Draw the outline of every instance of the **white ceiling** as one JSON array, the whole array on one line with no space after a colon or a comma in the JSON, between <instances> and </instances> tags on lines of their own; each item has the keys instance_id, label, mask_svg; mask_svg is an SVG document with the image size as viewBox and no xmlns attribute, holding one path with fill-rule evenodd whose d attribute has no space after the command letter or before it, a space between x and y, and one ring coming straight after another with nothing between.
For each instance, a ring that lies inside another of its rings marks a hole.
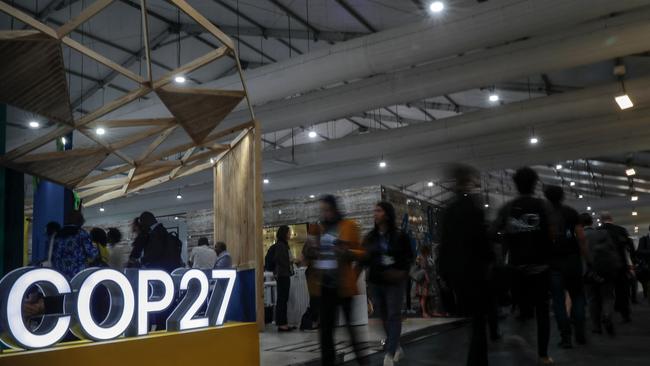
<instances>
[{"instance_id":1,"label":"white ceiling","mask_svg":"<svg viewBox=\"0 0 650 366\"><path fill-rule=\"evenodd\" d=\"M466 53L452 53L414 68L397 69L352 79L337 79L335 75L310 74L328 82L294 94L281 94L256 79L253 83L264 97L255 106L264 128L264 172L272 182L264 187L267 199L324 193L343 187L385 183L437 202L446 200L441 175L445 163L462 161L476 165L483 173L493 209L500 195L511 195L506 172L525 164L535 165L545 183L564 184L577 209L611 210L625 225L646 227L650 221L650 159L649 147L650 127L650 43L645 50L635 38L594 39L595 48L580 41L593 33L587 30L603 19L575 13L579 22L537 29L529 34L515 34L496 45L475 37ZM447 0L445 13L434 15L425 10L428 1L346 0L361 18L356 18L336 0L206 0L189 2L234 38L247 75L265 75L265 70L297 63L311 55L327 54L332 47L346 48L341 39L357 39L364 35L404 29L428 23L441 27L441 34L461 35L492 25L498 29L517 26L517 20L493 16L489 21L464 29L464 22L498 7L519 6L539 10L538 23L551 22L554 9L543 5L557 3L570 10L583 8L596 14L599 6L621 7L620 15L610 20L624 27L650 14L650 0L629 0L610 5L605 1L570 0L546 2L539 0ZM138 1L119 0L85 24L72 37L136 72L143 72L143 60L134 56L142 49ZM150 36L160 45L152 52L157 76L212 49L218 42L205 33L199 33L187 16L180 14L180 34L177 11L164 1L149 0ZM130 216L144 206L164 214L210 206L211 173L202 173L106 204L105 215ZM122 76L106 79L109 70L64 49L64 59L69 72L70 97L78 117L136 86ZM15 1L15 5L54 26L64 23L92 1L57 0ZM11 149L47 131L47 127L36 131L24 127L31 114L10 107L7 148ZM228 83L234 63L226 61L209 65L190 75L192 85ZM112 115L120 118L168 116L155 97L149 96ZM616 62L627 66L626 84L636 106L622 113L611 100L619 85L612 71ZM25 27L0 13L0 29ZM118 140L134 130L109 131L108 138ZM624 172L627 165L636 167L637 175L629 179ZM173 198L179 187L185 192L181 206ZM493 89L501 96L498 104L487 101ZM532 133L542 140L536 147L527 144ZM75 135L75 147L91 143L83 137ZM389 164L383 171L376 166L382 154ZM631 191L639 192L639 202L630 202ZM109 158L102 167L119 163L119 159ZM300 80L280 80L289 87ZM406 89L418 98L406 100ZM187 138L180 132L171 142ZM312 40L317 30L324 39ZM411 76L406 86L401 74ZM319 134L314 139L307 135L312 130ZM558 172L554 168L559 161L564 165ZM87 215L100 219L94 209ZM628 55L623 49L637 50Z\"/></svg>"}]
</instances>

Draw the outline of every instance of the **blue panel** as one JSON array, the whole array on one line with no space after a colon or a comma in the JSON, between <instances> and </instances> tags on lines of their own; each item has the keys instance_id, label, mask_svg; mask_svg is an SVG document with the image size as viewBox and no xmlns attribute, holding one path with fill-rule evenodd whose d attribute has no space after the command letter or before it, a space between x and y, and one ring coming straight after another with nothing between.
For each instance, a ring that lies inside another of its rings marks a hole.
<instances>
[{"instance_id":1,"label":"blue panel","mask_svg":"<svg viewBox=\"0 0 650 366\"><path fill-rule=\"evenodd\" d=\"M256 322L255 292L255 269L237 271L237 277L226 316L225 320L227 321Z\"/></svg>"},{"instance_id":2,"label":"blue panel","mask_svg":"<svg viewBox=\"0 0 650 366\"><path fill-rule=\"evenodd\" d=\"M46 237L46 226L48 222L55 221L62 225L64 224L66 195L64 187L48 181L40 181L36 189L34 195L34 203L32 229L32 263L38 263L47 260L48 250L48 241Z\"/></svg>"}]
</instances>

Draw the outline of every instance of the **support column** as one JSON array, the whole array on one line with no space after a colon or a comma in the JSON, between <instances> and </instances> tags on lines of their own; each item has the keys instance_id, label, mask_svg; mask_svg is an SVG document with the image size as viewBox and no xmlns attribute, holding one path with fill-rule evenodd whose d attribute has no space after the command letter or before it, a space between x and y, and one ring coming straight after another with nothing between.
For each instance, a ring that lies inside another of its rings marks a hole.
<instances>
[{"instance_id":1,"label":"support column","mask_svg":"<svg viewBox=\"0 0 650 366\"><path fill-rule=\"evenodd\" d=\"M0 167L0 213L0 271L4 274L23 265L24 249L24 242L23 238L24 228L24 177L23 173ZM6 104L0 104L0 153L4 154L6 146L7 108Z\"/></svg>"}]
</instances>

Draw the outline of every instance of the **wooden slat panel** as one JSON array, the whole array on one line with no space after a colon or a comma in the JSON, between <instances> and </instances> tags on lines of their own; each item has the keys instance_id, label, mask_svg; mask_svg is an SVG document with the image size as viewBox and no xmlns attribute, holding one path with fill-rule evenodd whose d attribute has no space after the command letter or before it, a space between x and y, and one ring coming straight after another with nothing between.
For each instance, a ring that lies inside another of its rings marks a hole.
<instances>
[{"instance_id":1,"label":"wooden slat panel","mask_svg":"<svg viewBox=\"0 0 650 366\"><path fill-rule=\"evenodd\" d=\"M26 33L22 31L16 31L16 35L24 35L17 38L11 38L0 40L0 79L2 83L0 90L0 103L6 103L49 118L61 123L71 123L72 117L66 77L61 48L58 42L42 34L36 35Z\"/></svg>"},{"instance_id":2,"label":"wooden slat panel","mask_svg":"<svg viewBox=\"0 0 650 366\"><path fill-rule=\"evenodd\" d=\"M100 150L93 154L82 156L78 156L52 161L36 161L21 163L16 162L11 165L16 169L41 177L45 177L49 180L56 182L70 188L74 187L78 183L82 180L108 156L108 152L104 150Z\"/></svg>"},{"instance_id":3,"label":"wooden slat panel","mask_svg":"<svg viewBox=\"0 0 650 366\"><path fill-rule=\"evenodd\" d=\"M202 91L165 88L156 91L161 100L182 126L195 143L201 143L210 133L239 103L243 96L243 92L217 91Z\"/></svg>"},{"instance_id":4,"label":"wooden slat panel","mask_svg":"<svg viewBox=\"0 0 650 366\"><path fill-rule=\"evenodd\" d=\"M131 169L131 165L122 165L117 167L116 167L104 172L90 176L86 178L81 182L77 186L77 188L85 188L90 185L97 182L114 176L128 171Z\"/></svg>"},{"instance_id":5,"label":"wooden slat panel","mask_svg":"<svg viewBox=\"0 0 650 366\"><path fill-rule=\"evenodd\" d=\"M77 121L75 123L75 127L79 128L84 126L89 123L133 101L134 100L147 94L151 91L151 88L144 86L136 89L109 103L86 115Z\"/></svg>"},{"instance_id":6,"label":"wooden slat panel","mask_svg":"<svg viewBox=\"0 0 650 366\"><path fill-rule=\"evenodd\" d=\"M158 89L164 86L172 81L175 76L189 73L217 59L222 57L227 54L228 49L225 47L220 47L178 68L167 73L160 79L154 82L154 89Z\"/></svg>"},{"instance_id":7,"label":"wooden slat panel","mask_svg":"<svg viewBox=\"0 0 650 366\"><path fill-rule=\"evenodd\" d=\"M116 120L100 120L91 122L86 125L90 128L102 127L107 128L119 128L134 127L151 126L155 126L168 125L174 123L174 118L151 118L147 119L138 119Z\"/></svg>"}]
</instances>

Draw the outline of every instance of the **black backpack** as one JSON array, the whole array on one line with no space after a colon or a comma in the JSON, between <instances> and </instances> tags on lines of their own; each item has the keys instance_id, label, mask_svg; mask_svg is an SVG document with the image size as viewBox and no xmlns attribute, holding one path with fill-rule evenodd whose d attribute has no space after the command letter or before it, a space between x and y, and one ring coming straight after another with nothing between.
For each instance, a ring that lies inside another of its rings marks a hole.
<instances>
[{"instance_id":1,"label":"black backpack","mask_svg":"<svg viewBox=\"0 0 650 366\"><path fill-rule=\"evenodd\" d=\"M264 270L267 271L271 272L275 272L276 267L275 258L275 253L277 244L273 244L268 250L265 256L264 261Z\"/></svg>"}]
</instances>

